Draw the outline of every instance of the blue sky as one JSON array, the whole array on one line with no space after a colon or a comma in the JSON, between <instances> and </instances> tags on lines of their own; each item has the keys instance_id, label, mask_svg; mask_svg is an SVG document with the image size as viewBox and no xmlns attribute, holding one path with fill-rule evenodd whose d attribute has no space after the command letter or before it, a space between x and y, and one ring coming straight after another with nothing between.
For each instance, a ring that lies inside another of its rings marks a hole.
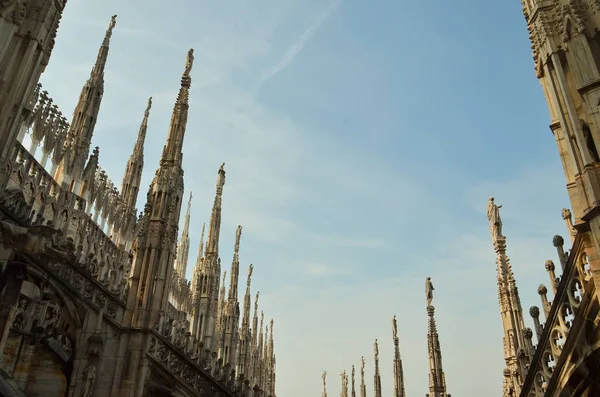
<instances>
[{"instance_id":1,"label":"blue sky","mask_svg":"<svg viewBox=\"0 0 600 397\"><path fill-rule=\"evenodd\" d=\"M329 371L329 395L339 394L339 373L365 356L368 394L372 395L373 339L379 338L384 395L393 394L391 317L396 313L408 395L425 395L428 385L424 280L430 275L436 288L435 306L449 393L469 397L500 394L503 368L502 331L497 301L494 254L485 213L487 197L493 194L503 207L504 228L525 311L541 302L535 288L548 280L543 261L557 258L551 241L554 234L567 235L560 213L568 203L563 175L542 90L535 77L526 27L518 1L500 2L470 0L440 1L277 0L179 1L138 0L70 0L62 21L53 56L41 83L68 117L88 76L111 15L118 14L106 71L105 94L92 145L100 146L100 163L119 186L149 95L154 97L148 133L141 201L157 167L187 50L195 48L191 106L184 151L186 192L193 191L191 252L196 253L202 223L209 220L218 165L226 161L227 181L225 188L221 251L224 265L230 263L237 224L244 225L241 247L242 280L250 263L255 264L253 291L259 290L266 319L275 318L279 397L302 397L321 394L321 371Z\"/></svg>"}]
</instances>

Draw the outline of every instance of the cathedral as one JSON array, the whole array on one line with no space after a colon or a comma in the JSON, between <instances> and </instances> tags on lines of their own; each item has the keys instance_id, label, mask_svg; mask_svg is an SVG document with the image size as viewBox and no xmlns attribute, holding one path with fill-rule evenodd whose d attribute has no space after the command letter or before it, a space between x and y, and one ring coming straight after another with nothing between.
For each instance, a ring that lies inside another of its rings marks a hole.
<instances>
[{"instance_id":1,"label":"cathedral","mask_svg":"<svg viewBox=\"0 0 600 397\"><path fill-rule=\"evenodd\" d=\"M70 122L38 82L50 59L66 0L5 0L0 3L0 396L205 397L276 397L276 357L274 349L274 321L259 311L259 294L251 291L253 264L248 267L242 306L239 296L242 225L235 230L233 262L223 270L219 253L223 193L226 180L225 163L217 169L214 203L207 230L204 225L191 280L186 279L189 260L192 194L184 191L183 146L188 115L194 51L188 51L166 141L142 211L136 209L144 163L144 144L152 106L150 98L119 190L100 166L100 150L90 145L104 92L104 73L117 16L110 21L89 78L85 83ZM501 207L490 196L486 210L497 272L497 284L504 351L503 387L496 392L504 397L600 397L600 286L600 208L600 0L521 0L532 46L534 66L550 111L550 129L555 138L564 171L571 208L561 210L568 234L552 238L557 257L544 263L550 284L538 286L541 306L532 306L526 321L502 226ZM430 371L427 397L449 397L443 368L440 339L435 319L433 281L425 279L425 305L428 321L427 345ZM364 356L358 368L341 371L341 397L382 397L382 375L379 368L379 340L373 342L374 385L367 390ZM392 325L394 397L406 397L397 321L394 315ZM322 372L323 397L327 397L327 372ZM183 230L179 233L180 216L184 205Z\"/></svg>"},{"instance_id":2,"label":"cathedral","mask_svg":"<svg viewBox=\"0 0 600 397\"><path fill-rule=\"evenodd\" d=\"M600 0L521 0L532 46L535 72L540 82L550 110L550 129L555 138L564 171L571 209L563 209L561 214L567 229L566 239L559 235L554 236L552 243L556 250L556 262L548 259L544 265L549 278L549 286L541 284L538 289L542 306L530 306L531 328L527 327L517 286L507 252L507 239L502 232L501 205L496 204L493 197L488 198L487 209L491 239L496 258L498 298L504 335L503 339L505 366L501 392L502 397L600 397L600 106ZM433 287L429 278L426 282L427 311L429 318L427 341L429 354L429 397L448 397L442 364L440 345L431 304ZM395 317L393 323L394 359L394 397L405 397L404 384ZM355 370L353 365L350 386L346 370L341 373L341 397L355 397ZM374 347L374 364L373 397L381 397L381 375L379 371L378 344L376 339ZM367 397L364 377L364 359L361 361L360 397ZM323 397L327 396L325 371L323 377Z\"/></svg>"},{"instance_id":3,"label":"cathedral","mask_svg":"<svg viewBox=\"0 0 600 397\"><path fill-rule=\"evenodd\" d=\"M100 149L90 147L104 92L104 71L109 57L110 41L117 22L116 15L110 21L88 80L84 84L72 118L69 122L38 81L49 62L66 0L0 1L0 396L46 396L185 397L204 396L276 397L276 358L274 348L274 321L259 311L259 294L251 291L252 264L240 274L241 225L235 230L234 253L230 268L220 258L222 202L226 178L225 163L217 169L215 197L206 234L204 225L191 280L185 279L189 260L192 194L184 192L183 147L188 115L194 56L193 49L187 53L166 142L142 212L136 208L144 163L144 144L153 101L150 97L119 190L100 165ZM241 308L239 294L240 275L246 282ZM179 236L180 215L187 200L182 231ZM233 229L225 234L234 237Z\"/></svg>"}]
</instances>

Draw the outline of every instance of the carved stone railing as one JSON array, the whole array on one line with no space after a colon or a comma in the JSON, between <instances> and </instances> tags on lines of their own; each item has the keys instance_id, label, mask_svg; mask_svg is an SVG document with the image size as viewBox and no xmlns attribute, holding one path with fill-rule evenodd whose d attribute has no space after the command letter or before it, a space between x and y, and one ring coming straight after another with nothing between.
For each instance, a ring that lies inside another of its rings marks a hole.
<instances>
[{"instance_id":1,"label":"carved stone railing","mask_svg":"<svg viewBox=\"0 0 600 397\"><path fill-rule=\"evenodd\" d=\"M154 330L151 335L151 340L148 354L154 361L165 369L174 377L200 396L206 395L224 397L233 397L237 396L252 397L248 383L243 382L242 378L235 378L235 371L228 371L229 365L221 366L219 361L215 362L216 355L207 350L202 351L202 344L193 344L188 332L183 341L177 341Z\"/></svg>"},{"instance_id":2,"label":"carved stone railing","mask_svg":"<svg viewBox=\"0 0 600 397\"><path fill-rule=\"evenodd\" d=\"M32 144L29 149L16 147L16 153L23 149L27 150L33 157L39 146L42 150L41 166L46 169L47 159L51 159L52 169L49 174L53 175L56 168L65 157L66 153L75 149L66 144L71 133L69 124L47 93L38 85L29 106L32 110L24 120L22 128L23 134L30 133ZM90 158L84 171L81 189L74 192L82 195L87 202L87 210L95 209L94 222L101 216L103 220L101 221L102 229L107 224L109 228L130 240L136 225L137 214L135 209L124 208L122 197L115 185L98 164L99 150L97 147Z\"/></svg>"},{"instance_id":3,"label":"carved stone railing","mask_svg":"<svg viewBox=\"0 0 600 397\"><path fill-rule=\"evenodd\" d=\"M583 245L583 233L577 233L574 240L570 254L563 252L564 240L559 236L555 236L553 242L557 250L563 272L561 277L556 277L554 265L551 261L546 262L546 268L550 276L551 286L554 292L554 300L550 303L546 297L547 289L542 284L538 290L542 300L542 307L546 320L545 324L541 324L539 319L540 311L538 307L534 306L530 309L530 313L533 318L535 331L538 337L538 344L523 385L521 396L534 397L543 397L547 388L570 331L584 294L584 285L591 275L586 268L587 260Z\"/></svg>"},{"instance_id":4,"label":"carved stone railing","mask_svg":"<svg viewBox=\"0 0 600 397\"><path fill-rule=\"evenodd\" d=\"M18 150L7 186L0 190L0 206L22 226L47 225L59 230L63 237L71 240L75 247L75 255L80 271L99 285L110 295L124 303L127 287L127 278L131 265L131 254L119 247L108 237L86 212L86 200L62 188L21 144L17 144Z\"/></svg>"}]
</instances>

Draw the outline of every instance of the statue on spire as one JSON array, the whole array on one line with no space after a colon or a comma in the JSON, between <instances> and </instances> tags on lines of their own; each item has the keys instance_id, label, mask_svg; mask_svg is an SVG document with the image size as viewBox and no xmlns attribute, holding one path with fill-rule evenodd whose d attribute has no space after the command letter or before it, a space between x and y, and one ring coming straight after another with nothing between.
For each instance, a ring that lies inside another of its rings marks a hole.
<instances>
[{"instance_id":1,"label":"statue on spire","mask_svg":"<svg viewBox=\"0 0 600 397\"><path fill-rule=\"evenodd\" d=\"M187 54L185 67L184 76L188 76L189 77L191 70L193 66L194 58L194 54L193 56L194 50L192 49L190 49Z\"/></svg>"},{"instance_id":2,"label":"statue on spire","mask_svg":"<svg viewBox=\"0 0 600 397\"><path fill-rule=\"evenodd\" d=\"M394 314L392 323L393 331L393 338L394 340L397 339L397 325L396 314L395 316Z\"/></svg>"},{"instance_id":3,"label":"statue on spire","mask_svg":"<svg viewBox=\"0 0 600 397\"><path fill-rule=\"evenodd\" d=\"M366 362L364 358L364 356L362 356L361 359L361 379L365 380L364 379L364 375L365 363Z\"/></svg>"},{"instance_id":4,"label":"statue on spire","mask_svg":"<svg viewBox=\"0 0 600 397\"><path fill-rule=\"evenodd\" d=\"M224 164L223 162L218 171L217 186L217 188L223 188L223 187L225 183L225 175L226 173L224 169L225 163Z\"/></svg>"},{"instance_id":5,"label":"statue on spire","mask_svg":"<svg viewBox=\"0 0 600 397\"><path fill-rule=\"evenodd\" d=\"M112 31L116 25L116 21L117 15L114 15L111 17L111 21L109 26L109 30Z\"/></svg>"},{"instance_id":6,"label":"statue on spire","mask_svg":"<svg viewBox=\"0 0 600 397\"><path fill-rule=\"evenodd\" d=\"M108 29L107 29L103 43L103 46L107 46L109 45L109 41L112 36L112 33L116 25L116 21L117 15L113 15L111 18Z\"/></svg>"},{"instance_id":7,"label":"statue on spire","mask_svg":"<svg viewBox=\"0 0 600 397\"><path fill-rule=\"evenodd\" d=\"M374 341L374 357L376 361L379 359L379 354L378 341L376 338Z\"/></svg>"},{"instance_id":8,"label":"statue on spire","mask_svg":"<svg viewBox=\"0 0 600 397\"><path fill-rule=\"evenodd\" d=\"M327 372L325 371L323 371L322 376L323 387L324 395L326 395L326 380Z\"/></svg>"},{"instance_id":9,"label":"statue on spire","mask_svg":"<svg viewBox=\"0 0 600 397\"><path fill-rule=\"evenodd\" d=\"M250 263L248 276L247 283L247 288L250 288L251 281L251 277L253 272L253 265L251 264ZM257 296L257 301L258 299L258 294Z\"/></svg>"},{"instance_id":10,"label":"statue on spire","mask_svg":"<svg viewBox=\"0 0 600 397\"><path fill-rule=\"evenodd\" d=\"M489 197L487 207L487 216L490 223L490 230L493 240L495 241L498 239L503 237L502 232L502 221L499 213L499 209L502 208L502 205L497 206L494 202L494 197Z\"/></svg>"},{"instance_id":11,"label":"statue on spire","mask_svg":"<svg viewBox=\"0 0 600 397\"><path fill-rule=\"evenodd\" d=\"M240 225L239 224L236 230L236 238L234 251L239 253L240 238L241 240L242 226Z\"/></svg>"},{"instance_id":12,"label":"statue on spire","mask_svg":"<svg viewBox=\"0 0 600 397\"><path fill-rule=\"evenodd\" d=\"M433 285L431 281L431 277L427 277L426 282L426 291L427 307L430 307L433 299L433 293L434 289Z\"/></svg>"}]
</instances>

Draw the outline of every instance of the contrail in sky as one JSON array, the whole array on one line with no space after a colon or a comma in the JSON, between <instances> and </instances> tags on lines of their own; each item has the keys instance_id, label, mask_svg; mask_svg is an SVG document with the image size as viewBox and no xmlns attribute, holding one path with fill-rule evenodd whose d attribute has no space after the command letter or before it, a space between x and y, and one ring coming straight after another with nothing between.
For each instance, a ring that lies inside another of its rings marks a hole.
<instances>
[{"instance_id":1,"label":"contrail in sky","mask_svg":"<svg viewBox=\"0 0 600 397\"><path fill-rule=\"evenodd\" d=\"M293 61L299 53L303 50L306 45L318 31L327 21L341 4L343 0L333 0L327 7L308 27L300 36L297 40L287 51L278 63L262 74L258 84L258 89L272 78L287 68Z\"/></svg>"}]
</instances>

